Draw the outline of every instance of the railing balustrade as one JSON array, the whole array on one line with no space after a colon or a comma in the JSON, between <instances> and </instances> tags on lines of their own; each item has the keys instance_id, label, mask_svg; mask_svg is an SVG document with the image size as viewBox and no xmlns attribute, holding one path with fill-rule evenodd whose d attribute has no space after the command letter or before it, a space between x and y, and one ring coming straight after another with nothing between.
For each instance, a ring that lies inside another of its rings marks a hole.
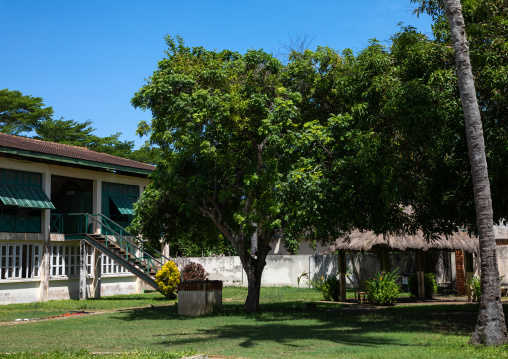
<instances>
[{"instance_id":1,"label":"railing balustrade","mask_svg":"<svg viewBox=\"0 0 508 359\"><path fill-rule=\"evenodd\" d=\"M139 262L146 264L146 268L141 269L149 276L150 267L157 271L163 266L162 259L168 261L171 259L164 256L156 250L152 251L161 257L160 259L146 252L139 246L118 232L129 234L125 229L109 218L101 214L74 213L68 215L78 217L78 231L82 234L94 234L94 229L100 229L100 234L106 239L106 247L113 236L114 240L114 243L125 250L125 260L129 261L129 255L131 255Z\"/></svg>"}]
</instances>

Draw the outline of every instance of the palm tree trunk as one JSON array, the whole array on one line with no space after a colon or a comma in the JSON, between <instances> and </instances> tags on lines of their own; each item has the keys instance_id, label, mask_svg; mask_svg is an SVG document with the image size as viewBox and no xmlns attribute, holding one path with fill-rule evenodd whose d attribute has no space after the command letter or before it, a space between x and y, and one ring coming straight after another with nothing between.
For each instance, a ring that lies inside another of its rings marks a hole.
<instances>
[{"instance_id":1,"label":"palm tree trunk","mask_svg":"<svg viewBox=\"0 0 508 359\"><path fill-rule=\"evenodd\" d=\"M492 203L480 113L477 101L469 54L469 47L466 37L464 19L462 15L460 0L443 0L450 25L456 61L459 86L466 127L468 148L472 174L477 222L479 233L481 268L481 296L479 314L475 331L471 339L472 344L500 345L507 342L507 330L503 310L500 299L501 298L493 223Z\"/></svg>"}]
</instances>

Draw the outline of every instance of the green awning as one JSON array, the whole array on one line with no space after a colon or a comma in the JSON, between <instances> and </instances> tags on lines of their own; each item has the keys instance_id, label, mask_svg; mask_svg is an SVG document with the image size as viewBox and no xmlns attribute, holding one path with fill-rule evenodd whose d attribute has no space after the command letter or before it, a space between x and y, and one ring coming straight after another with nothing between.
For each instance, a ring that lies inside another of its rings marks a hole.
<instances>
[{"instance_id":1,"label":"green awning","mask_svg":"<svg viewBox=\"0 0 508 359\"><path fill-rule=\"evenodd\" d=\"M0 184L0 200L4 205L21 207L24 208L47 209L56 209L41 187L33 187L10 184Z\"/></svg>"},{"instance_id":2,"label":"green awning","mask_svg":"<svg viewBox=\"0 0 508 359\"><path fill-rule=\"evenodd\" d=\"M122 215L132 215L133 213L133 203L137 201L135 197L130 197L124 196L126 197L116 196L110 196L111 199L118 210Z\"/></svg>"}]
</instances>

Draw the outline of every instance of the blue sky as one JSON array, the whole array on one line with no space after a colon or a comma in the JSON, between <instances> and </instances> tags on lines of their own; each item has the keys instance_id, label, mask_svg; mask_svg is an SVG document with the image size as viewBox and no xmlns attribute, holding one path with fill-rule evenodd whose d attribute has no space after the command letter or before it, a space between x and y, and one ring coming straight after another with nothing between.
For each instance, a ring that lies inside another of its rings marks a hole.
<instances>
[{"instance_id":1,"label":"blue sky","mask_svg":"<svg viewBox=\"0 0 508 359\"><path fill-rule=\"evenodd\" d=\"M156 67L157 61L163 58L165 48L164 35L181 35L188 46L203 46L209 49L229 49L243 53L250 49L261 49L276 54L282 51L281 46L301 34L314 39L310 48L326 45L339 50L350 48L358 52L373 38L388 42L391 36L398 31L398 22L413 26L430 35L432 21L427 17L417 18L410 13L414 5L409 0L297 1L231 1L172 1L168 0L120 1L74 1L0 0L0 87L43 98L45 104L54 108L56 118L62 117L82 122L91 119L100 137L122 131L121 140L135 140L137 147L145 141L135 136L138 121L151 119L150 113L134 109L129 101Z\"/></svg>"}]
</instances>

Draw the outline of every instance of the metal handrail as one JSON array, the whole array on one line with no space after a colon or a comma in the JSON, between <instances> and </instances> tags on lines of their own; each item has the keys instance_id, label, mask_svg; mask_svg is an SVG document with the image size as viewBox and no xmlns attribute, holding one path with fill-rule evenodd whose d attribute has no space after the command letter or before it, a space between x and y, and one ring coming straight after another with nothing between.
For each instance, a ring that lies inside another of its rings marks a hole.
<instances>
[{"instance_id":1,"label":"metal handrail","mask_svg":"<svg viewBox=\"0 0 508 359\"><path fill-rule=\"evenodd\" d=\"M101 213L99 214L91 214L94 216L100 216L102 221L105 221L111 223L115 226L119 228L121 231L120 235L124 236L124 232L127 236L132 236L126 229L114 221L110 218Z\"/></svg>"},{"instance_id":2,"label":"metal handrail","mask_svg":"<svg viewBox=\"0 0 508 359\"><path fill-rule=\"evenodd\" d=\"M134 243L123 236L95 217L98 216L103 217L123 229L123 228L107 217L101 214L75 213L71 213L72 216L82 216L88 220L86 220L85 231L81 233L92 234L94 233L88 233L88 225L90 220L101 226L101 234L104 235L106 242L106 246L108 245L109 235L113 235L117 245L126 250L126 260L128 260L129 254L133 255L136 260L147 265L145 273L149 274L149 269L152 268L157 271L159 270L154 262L162 266L162 262L150 254L146 252ZM143 259L138 256L138 252L143 253ZM161 259L163 258L170 260L166 257L161 255ZM81 227L82 221L79 222L79 227Z\"/></svg>"},{"instance_id":3,"label":"metal handrail","mask_svg":"<svg viewBox=\"0 0 508 359\"><path fill-rule=\"evenodd\" d=\"M142 243L142 239L138 237L134 236L127 231L127 230L117 223L110 218L101 213L99 214L90 214L93 216L100 216L105 220L112 223L123 231L129 234L129 236L134 237ZM173 260L172 259L165 256L160 252L155 249L152 248L151 250L160 256L161 259L165 259L167 261ZM145 251L141 249L144 253L146 253ZM151 255L148 253L147 253L147 254Z\"/></svg>"}]
</instances>

